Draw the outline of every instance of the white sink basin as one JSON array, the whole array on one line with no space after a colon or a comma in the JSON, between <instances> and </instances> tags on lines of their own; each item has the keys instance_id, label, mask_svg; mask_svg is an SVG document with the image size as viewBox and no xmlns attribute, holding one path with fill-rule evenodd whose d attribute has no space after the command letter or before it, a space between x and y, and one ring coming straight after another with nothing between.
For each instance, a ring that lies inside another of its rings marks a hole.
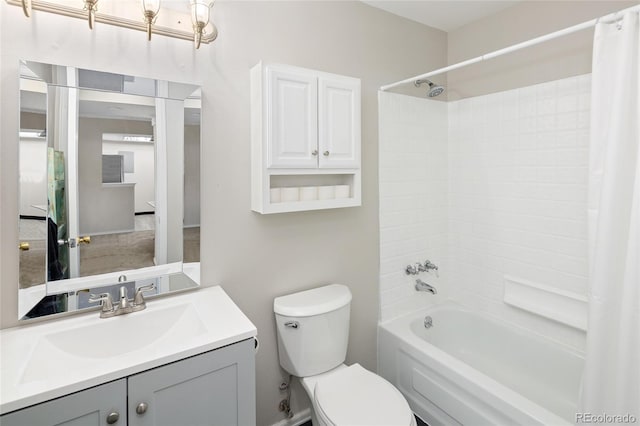
<instances>
[{"instance_id":1,"label":"white sink basin","mask_svg":"<svg viewBox=\"0 0 640 426\"><path fill-rule=\"evenodd\" d=\"M123 377L255 336L256 328L219 287L209 287L171 296L149 300L145 310L115 317L100 319L98 310L60 320L44 322L0 331L0 381L0 414Z\"/></svg>"},{"instance_id":2,"label":"white sink basin","mask_svg":"<svg viewBox=\"0 0 640 426\"><path fill-rule=\"evenodd\" d=\"M193 305L185 303L180 305L161 309L149 309L125 315L109 318L92 325L53 333L42 337L41 343L45 345L52 345L62 351L75 356L91 358L108 358L143 349L152 344L162 340L181 339L189 339L207 331Z\"/></svg>"},{"instance_id":3,"label":"white sink basin","mask_svg":"<svg viewBox=\"0 0 640 426\"><path fill-rule=\"evenodd\" d=\"M49 380L69 373L65 368L51 368L52 355L61 352L68 357L76 358L76 369L78 361L89 360L93 363L103 360L127 355L137 351L147 351L154 347L190 339L206 332L206 328L192 303L181 303L175 306L158 307L115 317L86 322L76 327L60 331L55 331L42 335L36 345L20 379L21 384L41 380L44 376Z\"/></svg>"}]
</instances>

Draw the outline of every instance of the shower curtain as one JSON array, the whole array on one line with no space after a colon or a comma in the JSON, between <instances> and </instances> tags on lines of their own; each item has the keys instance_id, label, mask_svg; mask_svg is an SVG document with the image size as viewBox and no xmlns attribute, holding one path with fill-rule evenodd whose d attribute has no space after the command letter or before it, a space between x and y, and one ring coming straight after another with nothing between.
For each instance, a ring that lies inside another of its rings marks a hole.
<instances>
[{"instance_id":1,"label":"shower curtain","mask_svg":"<svg viewBox=\"0 0 640 426\"><path fill-rule=\"evenodd\" d=\"M585 366L579 412L609 417L607 422L624 423L624 418L615 416L633 415L640 423L640 108L640 17L638 11L624 14L620 21L610 24L598 23L595 30L592 81L592 99L589 187L589 317Z\"/></svg>"}]
</instances>

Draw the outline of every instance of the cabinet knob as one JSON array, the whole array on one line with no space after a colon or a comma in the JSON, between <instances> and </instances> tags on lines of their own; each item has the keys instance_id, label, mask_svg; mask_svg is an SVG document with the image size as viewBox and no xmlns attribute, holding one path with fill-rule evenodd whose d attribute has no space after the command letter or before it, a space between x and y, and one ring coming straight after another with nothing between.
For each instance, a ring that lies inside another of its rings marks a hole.
<instances>
[{"instance_id":1,"label":"cabinet knob","mask_svg":"<svg viewBox=\"0 0 640 426\"><path fill-rule=\"evenodd\" d=\"M329 156L330 152L328 151L324 151L323 154L325 156Z\"/></svg>"},{"instance_id":2,"label":"cabinet knob","mask_svg":"<svg viewBox=\"0 0 640 426\"><path fill-rule=\"evenodd\" d=\"M148 404L144 402L140 402L136 407L136 412L138 415L142 415L143 414L147 411L148 407Z\"/></svg>"},{"instance_id":3,"label":"cabinet knob","mask_svg":"<svg viewBox=\"0 0 640 426\"><path fill-rule=\"evenodd\" d=\"M107 424L114 424L118 422L119 418L119 413L117 412L112 412L107 415L106 420Z\"/></svg>"},{"instance_id":4,"label":"cabinet knob","mask_svg":"<svg viewBox=\"0 0 640 426\"><path fill-rule=\"evenodd\" d=\"M312 150L312 155L315 156L319 155L318 154L318 150L314 150L313 152Z\"/></svg>"}]
</instances>

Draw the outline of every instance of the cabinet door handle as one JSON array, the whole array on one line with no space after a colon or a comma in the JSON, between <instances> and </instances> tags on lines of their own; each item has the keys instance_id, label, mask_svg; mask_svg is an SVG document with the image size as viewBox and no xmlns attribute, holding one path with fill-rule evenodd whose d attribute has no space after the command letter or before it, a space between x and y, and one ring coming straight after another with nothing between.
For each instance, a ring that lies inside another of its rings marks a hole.
<instances>
[{"instance_id":1,"label":"cabinet door handle","mask_svg":"<svg viewBox=\"0 0 640 426\"><path fill-rule=\"evenodd\" d=\"M312 155L315 156L319 155L318 154L318 150L314 150L313 152L312 150Z\"/></svg>"},{"instance_id":2,"label":"cabinet door handle","mask_svg":"<svg viewBox=\"0 0 640 426\"><path fill-rule=\"evenodd\" d=\"M148 407L148 404L144 402L140 402L136 407L136 412L138 415L142 415L143 414L147 411Z\"/></svg>"},{"instance_id":3,"label":"cabinet door handle","mask_svg":"<svg viewBox=\"0 0 640 426\"><path fill-rule=\"evenodd\" d=\"M106 420L107 424L114 424L118 422L119 418L119 413L117 412L112 412L107 415Z\"/></svg>"},{"instance_id":4,"label":"cabinet door handle","mask_svg":"<svg viewBox=\"0 0 640 426\"><path fill-rule=\"evenodd\" d=\"M330 152L328 151L324 151L323 154L325 157L328 156L329 156Z\"/></svg>"}]
</instances>

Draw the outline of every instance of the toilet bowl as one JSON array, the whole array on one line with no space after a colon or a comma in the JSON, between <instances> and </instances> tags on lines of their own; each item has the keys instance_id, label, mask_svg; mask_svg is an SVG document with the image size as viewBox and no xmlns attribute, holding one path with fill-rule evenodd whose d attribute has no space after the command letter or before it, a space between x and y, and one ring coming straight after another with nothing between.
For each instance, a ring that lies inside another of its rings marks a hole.
<instances>
[{"instance_id":1,"label":"toilet bowl","mask_svg":"<svg viewBox=\"0 0 640 426\"><path fill-rule=\"evenodd\" d=\"M398 389L386 380L356 363L350 366L344 365L348 341L351 294L347 286L337 284L321 287L276 298L274 302L278 340L278 349L280 364L290 374L299 377L312 403L312 421L315 426L415 426L415 419L407 402Z\"/></svg>"},{"instance_id":2,"label":"toilet bowl","mask_svg":"<svg viewBox=\"0 0 640 426\"><path fill-rule=\"evenodd\" d=\"M364 426L416 426L415 418L402 394L388 381L355 363L350 366L342 365L324 374L300 379L303 386L312 401L312 421L314 425L327 426L359 425Z\"/></svg>"}]
</instances>

